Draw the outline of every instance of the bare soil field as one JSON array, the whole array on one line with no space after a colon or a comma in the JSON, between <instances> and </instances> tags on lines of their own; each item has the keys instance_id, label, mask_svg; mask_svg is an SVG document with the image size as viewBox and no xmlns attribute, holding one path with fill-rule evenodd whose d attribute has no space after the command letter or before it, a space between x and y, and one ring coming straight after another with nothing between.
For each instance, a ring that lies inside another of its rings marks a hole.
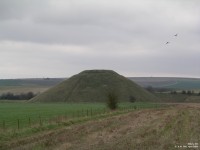
<instances>
[{"instance_id":1,"label":"bare soil field","mask_svg":"<svg viewBox=\"0 0 200 150\"><path fill-rule=\"evenodd\" d=\"M110 117L102 119L94 120L70 126L43 132L24 138L16 138L12 140L5 144L2 148L7 149L22 150L31 149L35 149L62 150L159 150L188 149L200 149L200 104L188 103L182 104L178 103L176 104L169 104L170 106L166 108L158 109L153 109L137 110L124 114Z\"/></svg>"}]
</instances>

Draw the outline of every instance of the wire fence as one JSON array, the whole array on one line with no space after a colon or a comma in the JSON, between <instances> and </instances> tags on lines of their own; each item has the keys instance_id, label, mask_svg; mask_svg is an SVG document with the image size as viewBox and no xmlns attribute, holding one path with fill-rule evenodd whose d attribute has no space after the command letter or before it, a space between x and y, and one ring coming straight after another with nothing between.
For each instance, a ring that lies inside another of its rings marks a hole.
<instances>
[{"instance_id":1,"label":"wire fence","mask_svg":"<svg viewBox=\"0 0 200 150\"><path fill-rule=\"evenodd\" d=\"M16 118L12 120L0 120L0 131L4 131L12 129L16 129L18 130L26 128L37 127L46 125L57 124L64 122L72 121L76 119L82 118L93 117L101 115L109 114L107 113L122 112L132 111L137 109L154 108L158 108L165 107L165 105L159 105L161 104L157 105L151 105L153 106L145 105L141 105L125 107L121 107L116 110L117 111L112 111L108 109L104 108L98 109L92 109L94 108L89 109L85 109L68 112L66 110L66 112L59 115L53 115L53 111L52 114L47 115L43 114L42 113L34 116L27 116L23 118Z\"/></svg>"}]
</instances>

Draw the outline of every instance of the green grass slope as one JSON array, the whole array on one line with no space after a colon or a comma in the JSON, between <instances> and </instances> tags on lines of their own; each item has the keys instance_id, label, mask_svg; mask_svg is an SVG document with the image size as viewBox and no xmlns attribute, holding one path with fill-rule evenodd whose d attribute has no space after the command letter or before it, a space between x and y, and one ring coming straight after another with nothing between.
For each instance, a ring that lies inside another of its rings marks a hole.
<instances>
[{"instance_id":1,"label":"green grass slope","mask_svg":"<svg viewBox=\"0 0 200 150\"><path fill-rule=\"evenodd\" d=\"M32 102L105 102L107 97L106 96L110 91L114 91L117 95L119 99L119 101L124 102L129 101L130 96L134 96L136 99L136 101L157 101L156 97L151 94L130 80L120 75L113 71L107 70L87 70L75 75L43 93L37 96L30 100Z\"/></svg>"}]
</instances>

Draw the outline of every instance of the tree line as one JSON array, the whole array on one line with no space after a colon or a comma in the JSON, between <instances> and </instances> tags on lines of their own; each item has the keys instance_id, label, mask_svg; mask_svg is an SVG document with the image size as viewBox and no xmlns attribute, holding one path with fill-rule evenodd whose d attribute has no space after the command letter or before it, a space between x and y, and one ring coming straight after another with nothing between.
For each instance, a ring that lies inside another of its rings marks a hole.
<instances>
[{"instance_id":1,"label":"tree line","mask_svg":"<svg viewBox=\"0 0 200 150\"><path fill-rule=\"evenodd\" d=\"M182 90L181 92L173 91L171 91L171 94L178 94L178 93L186 95L195 95L200 96L200 92L198 93L193 92L195 91L189 90Z\"/></svg>"},{"instance_id":2,"label":"tree line","mask_svg":"<svg viewBox=\"0 0 200 150\"><path fill-rule=\"evenodd\" d=\"M6 93L3 93L0 97L1 100L28 100L36 96L37 95L32 92L18 94L14 94L10 92Z\"/></svg>"},{"instance_id":3,"label":"tree line","mask_svg":"<svg viewBox=\"0 0 200 150\"><path fill-rule=\"evenodd\" d=\"M192 90L188 90L176 91L172 89L168 88L156 87L149 86L144 88L146 89L146 90L152 93L163 93L178 94L191 95L195 95L200 96L200 92L198 93L196 93Z\"/></svg>"}]
</instances>

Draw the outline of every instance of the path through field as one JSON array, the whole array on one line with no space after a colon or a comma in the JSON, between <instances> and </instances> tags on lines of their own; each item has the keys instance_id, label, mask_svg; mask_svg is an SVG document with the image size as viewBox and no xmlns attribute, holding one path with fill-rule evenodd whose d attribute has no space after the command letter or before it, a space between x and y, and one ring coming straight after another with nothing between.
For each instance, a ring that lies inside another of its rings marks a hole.
<instances>
[{"instance_id":1,"label":"path through field","mask_svg":"<svg viewBox=\"0 0 200 150\"><path fill-rule=\"evenodd\" d=\"M12 149L19 150L28 149L69 150L137 150L152 150L195 149L200 149L200 104L175 104L175 105L162 109L158 109L138 110L125 114L108 118L92 121L86 122L81 124L75 125L52 131L47 131L34 136L23 139L14 140L9 142L9 149L14 148ZM180 148L180 146L184 146L188 148Z\"/></svg>"}]
</instances>

